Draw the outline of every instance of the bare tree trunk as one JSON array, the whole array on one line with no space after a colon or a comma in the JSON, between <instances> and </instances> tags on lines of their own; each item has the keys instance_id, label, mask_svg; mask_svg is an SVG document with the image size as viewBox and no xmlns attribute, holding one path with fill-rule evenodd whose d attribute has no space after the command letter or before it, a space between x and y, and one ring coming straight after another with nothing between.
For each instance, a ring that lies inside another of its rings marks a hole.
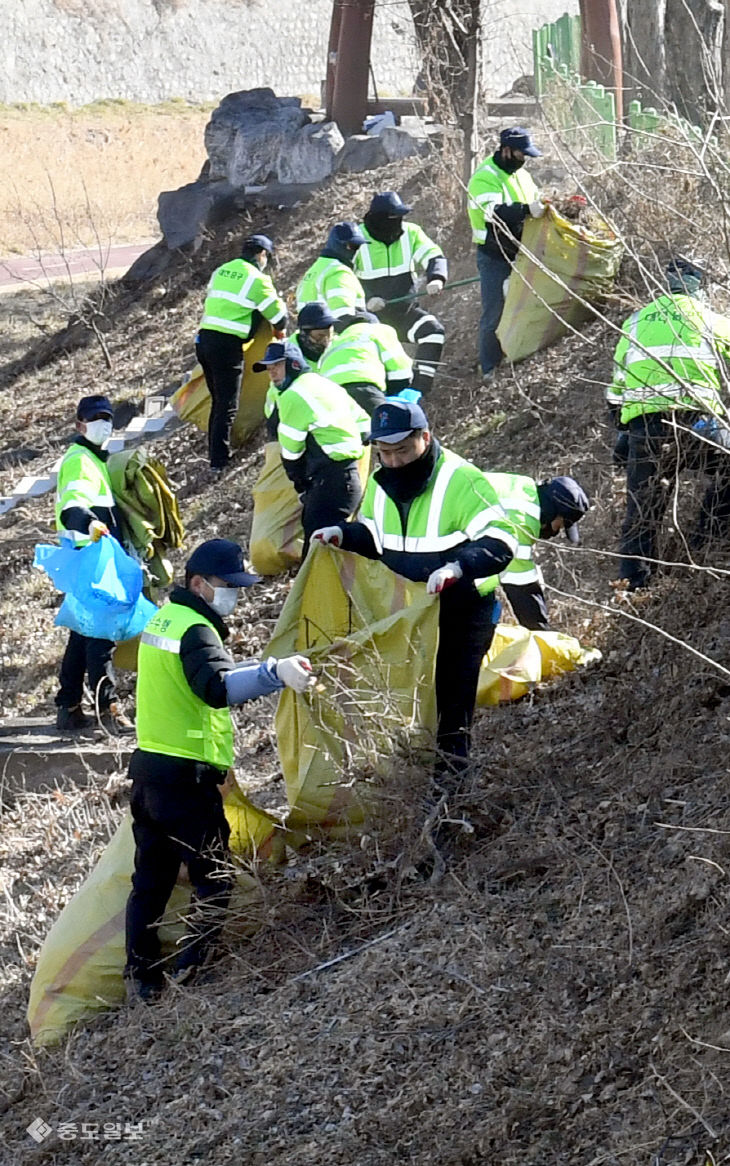
<instances>
[{"instance_id":1,"label":"bare tree trunk","mask_svg":"<svg viewBox=\"0 0 730 1166\"><path fill-rule=\"evenodd\" d=\"M730 0L625 0L624 35L625 86L627 98L640 97L644 105L676 105L679 113L693 122L706 123L709 114L725 104L730 89Z\"/></svg>"}]
</instances>

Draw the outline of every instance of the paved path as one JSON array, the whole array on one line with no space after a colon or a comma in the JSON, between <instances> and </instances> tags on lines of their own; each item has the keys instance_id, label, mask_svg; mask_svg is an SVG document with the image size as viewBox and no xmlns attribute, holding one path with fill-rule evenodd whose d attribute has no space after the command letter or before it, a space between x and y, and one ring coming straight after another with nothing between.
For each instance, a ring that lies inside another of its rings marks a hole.
<instances>
[{"instance_id":1,"label":"paved path","mask_svg":"<svg viewBox=\"0 0 730 1166\"><path fill-rule=\"evenodd\" d=\"M51 282L100 278L103 273L107 279L116 278L125 273L136 259L157 241L152 239L145 242L73 250L62 253L45 253L39 256L24 256L0 258L0 294L38 286L45 287Z\"/></svg>"}]
</instances>

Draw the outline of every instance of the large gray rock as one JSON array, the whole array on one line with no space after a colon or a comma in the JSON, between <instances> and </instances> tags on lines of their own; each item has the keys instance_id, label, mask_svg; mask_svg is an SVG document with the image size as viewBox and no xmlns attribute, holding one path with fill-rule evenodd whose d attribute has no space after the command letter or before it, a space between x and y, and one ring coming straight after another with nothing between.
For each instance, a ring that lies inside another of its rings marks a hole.
<instances>
[{"instance_id":1,"label":"large gray rock","mask_svg":"<svg viewBox=\"0 0 730 1166\"><path fill-rule=\"evenodd\" d=\"M205 131L205 144L210 162L210 177L212 181L224 179L234 187L261 184L276 176L277 161L284 148L291 144L297 133L309 120L298 98L278 98L271 89L261 88L229 94L214 111Z\"/></svg>"},{"instance_id":2,"label":"large gray rock","mask_svg":"<svg viewBox=\"0 0 730 1166\"><path fill-rule=\"evenodd\" d=\"M401 126L383 128L379 136L388 161L395 161L412 156L426 156L430 150L430 145L426 132L414 132Z\"/></svg>"},{"instance_id":3,"label":"large gray rock","mask_svg":"<svg viewBox=\"0 0 730 1166\"><path fill-rule=\"evenodd\" d=\"M344 138L335 122L304 125L296 134L291 142L285 143L280 152L277 164L278 179L283 184L305 184L319 182L330 176L334 172L337 157L344 144Z\"/></svg>"},{"instance_id":4,"label":"large gray rock","mask_svg":"<svg viewBox=\"0 0 730 1166\"><path fill-rule=\"evenodd\" d=\"M377 136L365 135L353 135L347 138L337 160L337 170L347 172L361 172L376 169L387 164L388 159L381 141L382 134Z\"/></svg>"},{"instance_id":5,"label":"large gray rock","mask_svg":"<svg viewBox=\"0 0 730 1166\"><path fill-rule=\"evenodd\" d=\"M230 214L236 208L236 191L227 181L210 182L199 179L174 191L164 191L159 194L157 218L167 247L171 249L191 247L194 251L199 246L205 229Z\"/></svg>"}]
</instances>

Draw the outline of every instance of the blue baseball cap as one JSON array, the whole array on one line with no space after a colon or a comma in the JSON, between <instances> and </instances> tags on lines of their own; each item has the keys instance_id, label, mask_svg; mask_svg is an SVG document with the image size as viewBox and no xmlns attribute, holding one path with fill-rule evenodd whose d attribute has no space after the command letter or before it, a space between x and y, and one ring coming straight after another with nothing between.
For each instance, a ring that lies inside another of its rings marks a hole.
<instances>
[{"instance_id":1,"label":"blue baseball cap","mask_svg":"<svg viewBox=\"0 0 730 1166\"><path fill-rule=\"evenodd\" d=\"M420 405L415 402L399 400L387 400L373 412L371 423L371 431L364 443L384 442L390 444L395 444L407 438L416 430L424 430L429 428L428 418Z\"/></svg>"},{"instance_id":2,"label":"blue baseball cap","mask_svg":"<svg viewBox=\"0 0 730 1166\"><path fill-rule=\"evenodd\" d=\"M373 215L379 215L397 217L401 217L410 213L413 208L403 202L397 192L393 191L385 191L374 196L371 202L369 209L368 214Z\"/></svg>"},{"instance_id":3,"label":"blue baseball cap","mask_svg":"<svg viewBox=\"0 0 730 1166\"><path fill-rule=\"evenodd\" d=\"M303 305L298 313L297 320L298 327L302 329L311 329L326 328L334 325L338 319L325 304L320 302L311 302Z\"/></svg>"},{"instance_id":4,"label":"blue baseball cap","mask_svg":"<svg viewBox=\"0 0 730 1166\"><path fill-rule=\"evenodd\" d=\"M242 548L235 542L224 539L211 539L201 544L192 554L185 565L187 575L197 574L205 576L215 576L234 587L247 587L260 581L260 576L247 571L244 561Z\"/></svg>"},{"instance_id":5,"label":"blue baseball cap","mask_svg":"<svg viewBox=\"0 0 730 1166\"><path fill-rule=\"evenodd\" d=\"M541 152L534 144L527 130L523 127L511 127L502 130L500 134L500 146L505 146L519 150L526 155L532 157L541 157Z\"/></svg>"},{"instance_id":6,"label":"blue baseball cap","mask_svg":"<svg viewBox=\"0 0 730 1166\"><path fill-rule=\"evenodd\" d=\"M298 346L292 340L276 341L269 344L263 357L252 365L254 372L261 372L271 365L287 360L291 361L294 368L307 369L308 366Z\"/></svg>"},{"instance_id":7,"label":"blue baseball cap","mask_svg":"<svg viewBox=\"0 0 730 1166\"><path fill-rule=\"evenodd\" d=\"M112 420L114 411L111 403L107 397L102 395L92 395L81 398L78 404L76 416L78 421L86 422L104 416L108 416Z\"/></svg>"}]
</instances>

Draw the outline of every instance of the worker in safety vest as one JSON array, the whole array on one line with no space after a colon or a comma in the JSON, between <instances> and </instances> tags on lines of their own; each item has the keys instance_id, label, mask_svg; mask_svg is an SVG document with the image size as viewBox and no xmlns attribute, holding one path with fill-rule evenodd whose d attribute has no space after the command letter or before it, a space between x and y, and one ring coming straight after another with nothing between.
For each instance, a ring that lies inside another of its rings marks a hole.
<instances>
[{"instance_id":1,"label":"worker in safety vest","mask_svg":"<svg viewBox=\"0 0 730 1166\"><path fill-rule=\"evenodd\" d=\"M474 242L477 246L477 264L481 281L482 312L479 337L481 369L485 383L489 381L503 354L496 333L504 305L504 285L509 276L518 251L524 222L528 215L538 218L544 214L545 204L540 200L537 187L528 172L523 169L526 157L539 157L541 153L526 130L520 126L501 130L499 149L479 165L468 185L468 212Z\"/></svg>"},{"instance_id":2,"label":"worker in safety vest","mask_svg":"<svg viewBox=\"0 0 730 1166\"><path fill-rule=\"evenodd\" d=\"M357 308L365 309L365 298L363 288L353 270L357 249L364 244L365 238L353 222L342 222L334 225L330 231L325 246L320 255L305 273L296 290L296 303L298 314L304 305L315 301L325 304L336 318L349 314Z\"/></svg>"},{"instance_id":3,"label":"worker in safety vest","mask_svg":"<svg viewBox=\"0 0 730 1166\"><path fill-rule=\"evenodd\" d=\"M427 416L417 403L387 400L373 414L370 438L382 462L369 479L356 522L315 530L313 539L382 561L392 570L412 580L425 582L428 593L439 596L439 640L435 678L438 720L437 745L441 757L436 768L443 774L460 770L467 762L480 665L491 643L498 612L494 594L502 574L519 552L521 543L513 518L497 500L487 478L478 468L442 447L430 432ZM553 500L543 519L541 506L541 531L550 536L563 528L571 528L581 515L571 504L566 514Z\"/></svg>"},{"instance_id":4,"label":"worker in safety vest","mask_svg":"<svg viewBox=\"0 0 730 1166\"><path fill-rule=\"evenodd\" d=\"M370 312L355 311L352 315L341 317L335 327L336 336L318 361L317 372L343 386L369 417L388 396L394 395L411 385L413 365L402 346L394 328L379 321L377 316Z\"/></svg>"},{"instance_id":5,"label":"worker in safety vest","mask_svg":"<svg viewBox=\"0 0 730 1166\"><path fill-rule=\"evenodd\" d=\"M333 338L337 318L323 302L313 302L302 305L297 315L297 328L288 340L296 345L312 370L316 370L319 362Z\"/></svg>"},{"instance_id":6,"label":"worker in safety vest","mask_svg":"<svg viewBox=\"0 0 730 1166\"><path fill-rule=\"evenodd\" d=\"M577 524L591 506L588 497L581 485L572 477L560 476L537 482L530 476L508 473L486 472L484 476L495 500L507 514L517 540L517 547L509 564L498 578L519 625L532 630L550 630L550 625L540 569L534 561L534 548L537 541L553 538L562 529L571 545L579 545L580 538ZM563 523L555 522L560 517Z\"/></svg>"},{"instance_id":7,"label":"worker in safety vest","mask_svg":"<svg viewBox=\"0 0 730 1166\"><path fill-rule=\"evenodd\" d=\"M254 365L255 371L267 370L277 391L275 404L278 436L284 470L301 498L304 539L303 558L307 552L312 531L319 526L345 521L356 509L362 494L358 463L364 452L363 437L369 429L368 417L344 388L316 373L297 367L301 361L299 350L289 342L273 342L268 348L263 359Z\"/></svg>"},{"instance_id":8,"label":"worker in safety vest","mask_svg":"<svg viewBox=\"0 0 730 1166\"><path fill-rule=\"evenodd\" d=\"M425 278L428 297L434 297L442 292L448 276L447 261L442 251L417 224L404 221L413 208L403 202L395 191L385 191L374 196L360 229L366 241L356 254L355 270L365 290L368 309L376 313L381 321L394 327L400 340L415 344L414 371L411 386L425 395L430 391L442 355L445 338L443 325L430 311L420 306L415 298L419 275Z\"/></svg>"},{"instance_id":9,"label":"worker in safety vest","mask_svg":"<svg viewBox=\"0 0 730 1166\"><path fill-rule=\"evenodd\" d=\"M302 655L236 665L223 643L228 634L224 620L234 612L240 589L258 581L245 569L240 546L228 540L215 538L200 545L187 561L184 586L173 590L169 600L150 620L140 638L137 681L137 748L130 759L129 774L133 782L131 800L135 845L135 865L126 913L126 976L128 999L150 1001L159 995L164 979L158 929L183 861L187 865L196 910L188 922L187 933L171 968L174 979L187 979L205 960L220 931L233 880L225 865L230 831L223 810L221 789L234 762L234 737L230 708L287 686L302 693L314 682L309 661Z\"/></svg>"},{"instance_id":10,"label":"worker in safety vest","mask_svg":"<svg viewBox=\"0 0 730 1166\"><path fill-rule=\"evenodd\" d=\"M630 591L647 585L657 564L659 527L670 496L666 481L677 481L677 471L683 465L709 473L712 478L702 503L698 524L689 544L696 548L709 539L726 533L730 522L730 429L721 395L721 360L730 357L730 320L714 313L697 299L703 272L683 259L672 260L666 271L668 291L626 319L613 361L622 374L621 423L628 428L627 507L621 535L619 578L627 580Z\"/></svg>"},{"instance_id":11,"label":"worker in safety vest","mask_svg":"<svg viewBox=\"0 0 730 1166\"><path fill-rule=\"evenodd\" d=\"M63 457L58 472L55 519L62 543L81 548L104 537L114 537L121 542L120 517L113 494L106 464L108 454L105 448L113 429L113 407L106 396L93 395L80 399L76 413L76 436ZM60 670L60 687L55 699L57 710L56 725L59 730L74 731L88 729L95 723L82 710L83 681L87 675L96 713L104 727L113 732L130 732L133 726L118 708L112 657L115 645L113 641L85 636L71 630Z\"/></svg>"},{"instance_id":12,"label":"worker in safety vest","mask_svg":"<svg viewBox=\"0 0 730 1166\"><path fill-rule=\"evenodd\" d=\"M203 370L211 399L211 410L208 428L209 455L211 470L216 474L222 473L231 458L231 431L238 409L243 370L243 345L254 335L262 317L270 321L274 334L283 336L287 320L287 308L265 271L274 249L272 241L266 235L256 234L246 239L241 250L241 257L224 263L213 272L208 286L203 313L196 339L196 353Z\"/></svg>"}]
</instances>

